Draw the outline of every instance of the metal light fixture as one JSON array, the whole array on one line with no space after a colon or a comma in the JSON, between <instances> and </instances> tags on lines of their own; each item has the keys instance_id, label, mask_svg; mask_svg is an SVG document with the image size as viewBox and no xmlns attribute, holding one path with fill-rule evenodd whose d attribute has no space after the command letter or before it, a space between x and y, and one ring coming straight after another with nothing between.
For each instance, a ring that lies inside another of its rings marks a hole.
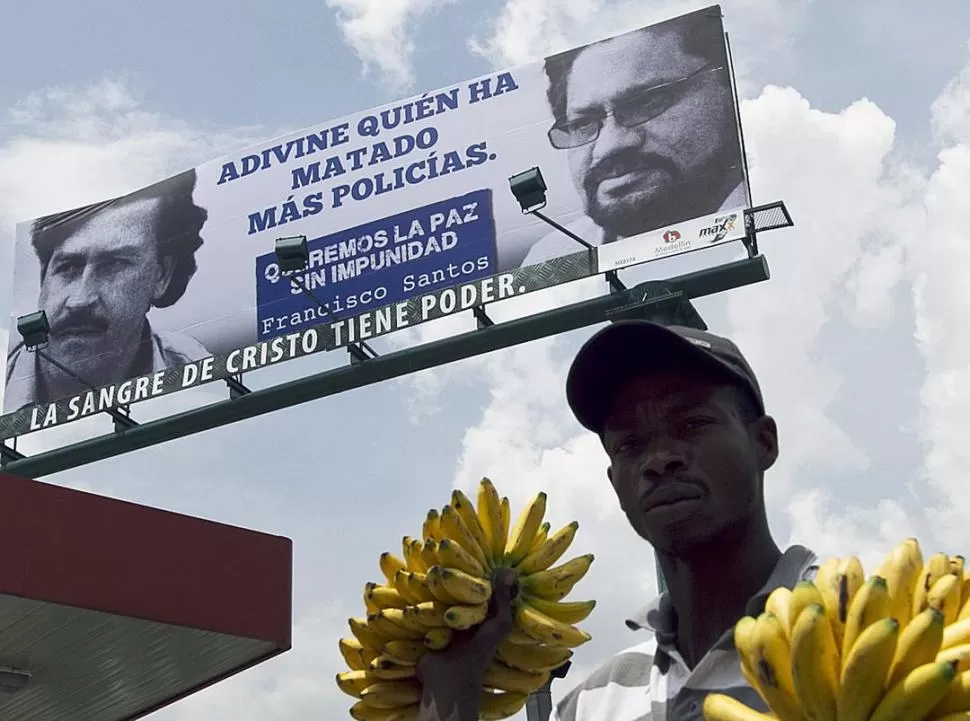
<instances>
[{"instance_id":1,"label":"metal light fixture","mask_svg":"<svg viewBox=\"0 0 970 721\"><path fill-rule=\"evenodd\" d=\"M24 342L25 348L29 351L45 348L48 344L51 329L45 310L39 310L32 313L22 316L17 319L16 327Z\"/></svg>"},{"instance_id":2,"label":"metal light fixture","mask_svg":"<svg viewBox=\"0 0 970 721\"><path fill-rule=\"evenodd\" d=\"M512 193L518 202L524 213L530 213L542 208L546 205L546 194L547 186L539 168L534 167L510 177L509 182Z\"/></svg>"},{"instance_id":3,"label":"metal light fixture","mask_svg":"<svg viewBox=\"0 0 970 721\"><path fill-rule=\"evenodd\" d=\"M30 681L31 673L25 670L8 667L0 667L0 693L11 694L18 692L24 689Z\"/></svg>"},{"instance_id":4,"label":"metal light fixture","mask_svg":"<svg viewBox=\"0 0 970 721\"><path fill-rule=\"evenodd\" d=\"M306 236L281 237L275 241L275 253L279 267L283 271L296 271L306 269L309 259Z\"/></svg>"}]
</instances>

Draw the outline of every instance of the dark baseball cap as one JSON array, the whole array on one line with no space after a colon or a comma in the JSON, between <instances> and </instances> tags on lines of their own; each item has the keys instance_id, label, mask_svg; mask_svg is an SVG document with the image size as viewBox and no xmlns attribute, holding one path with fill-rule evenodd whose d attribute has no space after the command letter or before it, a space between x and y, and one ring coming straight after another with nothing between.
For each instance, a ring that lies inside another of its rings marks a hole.
<instances>
[{"instance_id":1,"label":"dark baseball cap","mask_svg":"<svg viewBox=\"0 0 970 721\"><path fill-rule=\"evenodd\" d=\"M673 325L667 326L644 320L620 320L594 334L581 348L574 359L567 376L566 387L567 400L578 421L589 430L601 434L607 410L621 384L635 374L647 371L653 364L651 359L678 358L710 365L712 371L723 373L726 379L750 393L759 413L764 414L764 402L757 378L738 347L728 339L699 329Z\"/></svg>"}]
</instances>

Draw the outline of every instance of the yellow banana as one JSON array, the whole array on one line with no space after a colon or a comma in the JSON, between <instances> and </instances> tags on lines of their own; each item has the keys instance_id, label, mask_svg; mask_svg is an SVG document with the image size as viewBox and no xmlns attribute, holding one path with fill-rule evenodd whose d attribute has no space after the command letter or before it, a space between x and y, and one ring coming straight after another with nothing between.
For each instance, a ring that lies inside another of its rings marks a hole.
<instances>
[{"instance_id":1,"label":"yellow banana","mask_svg":"<svg viewBox=\"0 0 970 721\"><path fill-rule=\"evenodd\" d=\"M839 633L837 640L841 643L849 608L855 596L861 588L865 581L864 569L859 558L854 555L841 560L837 577L838 585L839 603L838 607Z\"/></svg>"},{"instance_id":2,"label":"yellow banana","mask_svg":"<svg viewBox=\"0 0 970 721\"><path fill-rule=\"evenodd\" d=\"M792 592L788 617L790 621L789 634L801 612L809 605L814 603L824 607L825 606L823 598L816 584L812 581L800 581L795 586Z\"/></svg>"},{"instance_id":3,"label":"yellow banana","mask_svg":"<svg viewBox=\"0 0 970 721\"><path fill-rule=\"evenodd\" d=\"M470 531L461 518L457 511L450 505L442 507L440 525L445 536L459 545L468 553L474 557L483 567L488 565L488 559Z\"/></svg>"},{"instance_id":4,"label":"yellow banana","mask_svg":"<svg viewBox=\"0 0 970 721\"><path fill-rule=\"evenodd\" d=\"M596 600L569 602L553 602L530 596L524 594L521 600L549 617L568 624L575 624L580 623L586 619L594 609L596 604Z\"/></svg>"},{"instance_id":5,"label":"yellow banana","mask_svg":"<svg viewBox=\"0 0 970 721\"><path fill-rule=\"evenodd\" d=\"M396 640L394 641L389 641L384 648L383 655L394 662L400 665L413 665L417 663L427 650L422 641L414 640Z\"/></svg>"},{"instance_id":6,"label":"yellow banana","mask_svg":"<svg viewBox=\"0 0 970 721\"><path fill-rule=\"evenodd\" d=\"M839 659L838 647L833 634L831 621L824 608L817 604L811 604L801 612L792 629L791 656L793 684L806 716L812 721L832 721L836 719Z\"/></svg>"},{"instance_id":7,"label":"yellow banana","mask_svg":"<svg viewBox=\"0 0 970 721\"><path fill-rule=\"evenodd\" d=\"M780 621L773 613L764 612L757 619L751 638L752 654L750 668L758 684L756 688L781 721L805 721L805 717L795 690L792 674L792 665L790 659L790 649L787 634Z\"/></svg>"},{"instance_id":8,"label":"yellow banana","mask_svg":"<svg viewBox=\"0 0 970 721\"><path fill-rule=\"evenodd\" d=\"M341 638L338 644L339 650L348 667L352 670L365 670L368 663L364 657L364 647L358 639L354 638Z\"/></svg>"},{"instance_id":9,"label":"yellow banana","mask_svg":"<svg viewBox=\"0 0 970 721\"><path fill-rule=\"evenodd\" d=\"M956 664L956 670L959 674L970 669L970 643L958 645L945 650L941 650L936 656L935 661L940 662L951 662Z\"/></svg>"},{"instance_id":10,"label":"yellow banana","mask_svg":"<svg viewBox=\"0 0 970 721\"><path fill-rule=\"evenodd\" d=\"M510 532L504 556L506 563L513 566L517 564L527 555L535 541L536 535L544 519L547 502L547 494L539 491L523 509Z\"/></svg>"},{"instance_id":11,"label":"yellow banana","mask_svg":"<svg viewBox=\"0 0 970 721\"><path fill-rule=\"evenodd\" d=\"M931 718L939 719L951 714L962 713L967 714L970 709L970 671L966 671L957 675L944 697L932 710Z\"/></svg>"},{"instance_id":12,"label":"yellow banana","mask_svg":"<svg viewBox=\"0 0 970 721\"><path fill-rule=\"evenodd\" d=\"M416 721L417 716L408 714L412 711L416 714L417 704L407 706L392 708L379 708L369 705L365 701L361 700L356 703L350 710L351 717L357 721Z\"/></svg>"},{"instance_id":13,"label":"yellow banana","mask_svg":"<svg viewBox=\"0 0 970 721\"><path fill-rule=\"evenodd\" d=\"M386 551L381 554L379 561L380 568L388 583L393 583L394 576L399 571L406 570L407 566L406 562L396 556L392 553Z\"/></svg>"},{"instance_id":14,"label":"yellow banana","mask_svg":"<svg viewBox=\"0 0 970 721\"><path fill-rule=\"evenodd\" d=\"M491 547L480 522L474 506L468 497L460 489L454 489L451 496L451 504L469 531L480 552L473 554L478 563L484 567L481 575L485 575L484 571L488 566L491 559Z\"/></svg>"},{"instance_id":15,"label":"yellow banana","mask_svg":"<svg viewBox=\"0 0 970 721\"><path fill-rule=\"evenodd\" d=\"M450 539L444 539L438 543L437 554L440 564L446 567L454 568L476 577L486 577L486 570L478 560Z\"/></svg>"},{"instance_id":16,"label":"yellow banana","mask_svg":"<svg viewBox=\"0 0 970 721\"><path fill-rule=\"evenodd\" d=\"M899 634L899 622L893 618L883 618L872 623L861 633L843 658L842 670L837 698L837 721L866 721L878 704L885 691L885 682L894 654Z\"/></svg>"},{"instance_id":17,"label":"yellow banana","mask_svg":"<svg viewBox=\"0 0 970 721\"><path fill-rule=\"evenodd\" d=\"M541 645L527 646L513 644L506 639L499 646L496 652L496 658L510 667L525 670L551 670L560 666L572 657L573 651L566 648L559 648Z\"/></svg>"},{"instance_id":18,"label":"yellow banana","mask_svg":"<svg viewBox=\"0 0 970 721\"><path fill-rule=\"evenodd\" d=\"M444 620L448 627L457 630L466 630L483 622L487 615L488 603L482 603L477 605L454 605L449 607L444 614Z\"/></svg>"},{"instance_id":19,"label":"yellow banana","mask_svg":"<svg viewBox=\"0 0 970 721\"><path fill-rule=\"evenodd\" d=\"M928 592L926 598L926 605L939 611L944 615L946 625L954 623L957 619L960 609L960 598L962 582L962 578L951 573L947 573L935 582Z\"/></svg>"},{"instance_id":20,"label":"yellow banana","mask_svg":"<svg viewBox=\"0 0 970 721\"><path fill-rule=\"evenodd\" d=\"M551 525L548 521L544 521L540 526L537 532L533 543L529 552L531 553L542 546L548 539L549 534L551 530Z\"/></svg>"},{"instance_id":21,"label":"yellow banana","mask_svg":"<svg viewBox=\"0 0 970 721\"><path fill-rule=\"evenodd\" d=\"M590 640L590 636L586 632L572 626L550 618L525 603L520 603L514 610L515 620L518 625L525 633L542 642L552 646L574 648Z\"/></svg>"},{"instance_id":22,"label":"yellow banana","mask_svg":"<svg viewBox=\"0 0 970 721\"><path fill-rule=\"evenodd\" d=\"M432 566L426 575L426 582L429 589L435 599L447 604L455 604L460 603L459 599L452 595L445 587L443 583L442 574L443 569L439 566Z\"/></svg>"},{"instance_id":23,"label":"yellow banana","mask_svg":"<svg viewBox=\"0 0 970 721\"><path fill-rule=\"evenodd\" d=\"M574 521L565 526L550 537L541 545L533 549L516 565L516 569L520 575L528 576L551 567L568 549L572 543L579 526L578 522Z\"/></svg>"},{"instance_id":24,"label":"yellow banana","mask_svg":"<svg viewBox=\"0 0 970 721\"><path fill-rule=\"evenodd\" d=\"M439 572L440 582L446 592L460 603L474 605L488 602L492 592L491 583L485 579L475 577L454 568L441 568Z\"/></svg>"},{"instance_id":25,"label":"yellow banana","mask_svg":"<svg viewBox=\"0 0 970 721\"><path fill-rule=\"evenodd\" d=\"M768 596L765 603L765 611L774 615L780 623L785 634L786 638L790 639L790 635L792 624L790 614L791 606L792 590L785 586L780 586L772 591Z\"/></svg>"},{"instance_id":26,"label":"yellow banana","mask_svg":"<svg viewBox=\"0 0 970 721\"><path fill-rule=\"evenodd\" d=\"M381 709L392 709L419 703L421 694L419 685L409 680L383 681L369 686L361 693L361 699L365 705Z\"/></svg>"},{"instance_id":27,"label":"yellow banana","mask_svg":"<svg viewBox=\"0 0 970 721\"><path fill-rule=\"evenodd\" d=\"M970 643L970 619L963 619L944 627L942 639L941 649L945 649L966 643Z\"/></svg>"},{"instance_id":28,"label":"yellow banana","mask_svg":"<svg viewBox=\"0 0 970 721\"><path fill-rule=\"evenodd\" d=\"M408 613L406 609L400 609L391 608L387 609L382 609L378 614L383 618L397 626L413 632L416 636L412 635L410 638L416 639L421 637L427 629L427 626L422 623L415 615Z\"/></svg>"},{"instance_id":29,"label":"yellow banana","mask_svg":"<svg viewBox=\"0 0 970 721\"><path fill-rule=\"evenodd\" d=\"M509 692L499 694L483 692L480 696L479 711L479 721L500 721L516 714L525 706L529 694Z\"/></svg>"},{"instance_id":30,"label":"yellow banana","mask_svg":"<svg viewBox=\"0 0 970 721\"><path fill-rule=\"evenodd\" d=\"M541 687L549 678L549 672L537 672L511 668L497 661L493 661L486 667L483 677L483 685L506 692L530 693Z\"/></svg>"},{"instance_id":31,"label":"yellow banana","mask_svg":"<svg viewBox=\"0 0 970 721\"><path fill-rule=\"evenodd\" d=\"M888 591L892 601L890 616L898 620L901 628L905 628L913 616L912 610L916 583L923 566L922 554L918 542L915 538L908 538L894 548L875 574L886 578Z\"/></svg>"},{"instance_id":32,"label":"yellow banana","mask_svg":"<svg viewBox=\"0 0 970 721\"><path fill-rule=\"evenodd\" d=\"M403 570L396 573L392 580L392 585L397 592L411 604L420 602L422 599L411 590L408 583L408 576L410 572Z\"/></svg>"},{"instance_id":33,"label":"yellow banana","mask_svg":"<svg viewBox=\"0 0 970 721\"><path fill-rule=\"evenodd\" d=\"M440 561L437 550L438 550L438 542L430 539L422 543L421 556L422 561L427 568L437 565L440 565Z\"/></svg>"},{"instance_id":34,"label":"yellow banana","mask_svg":"<svg viewBox=\"0 0 970 721\"><path fill-rule=\"evenodd\" d=\"M845 622L841 655L844 663L853 645L863 632L873 623L878 620L889 617L890 608L892 600L888 592L888 585L885 579L879 576L871 576L856 594L851 603Z\"/></svg>"},{"instance_id":35,"label":"yellow banana","mask_svg":"<svg viewBox=\"0 0 970 721\"><path fill-rule=\"evenodd\" d=\"M956 675L953 664L934 662L917 667L899 682L888 690L871 715L868 721L920 721L944 698Z\"/></svg>"},{"instance_id":36,"label":"yellow banana","mask_svg":"<svg viewBox=\"0 0 970 721\"><path fill-rule=\"evenodd\" d=\"M435 600L416 604L405 609L405 615L415 619L419 624L427 629L442 627L446 625L444 619L444 614L448 607L447 605L439 601Z\"/></svg>"},{"instance_id":37,"label":"yellow banana","mask_svg":"<svg viewBox=\"0 0 970 721\"><path fill-rule=\"evenodd\" d=\"M450 643L453 637L454 630L451 627L431 628L425 635L423 641L424 645L431 650L441 650L447 647Z\"/></svg>"},{"instance_id":38,"label":"yellow banana","mask_svg":"<svg viewBox=\"0 0 970 721\"><path fill-rule=\"evenodd\" d=\"M743 616L735 625L733 630L735 647L742 663L746 664L748 668L753 670L755 662L753 638L755 629L758 621L752 616ZM757 689L757 684L753 686Z\"/></svg>"},{"instance_id":39,"label":"yellow banana","mask_svg":"<svg viewBox=\"0 0 970 721\"><path fill-rule=\"evenodd\" d=\"M839 614L841 577L839 573L841 563L841 559L834 557L828 559L821 564L817 570L814 583L822 599L823 608L828 612L834 635L838 648L841 648L842 630L842 623L839 618ZM797 621L798 616L792 616L793 624Z\"/></svg>"},{"instance_id":40,"label":"yellow banana","mask_svg":"<svg viewBox=\"0 0 970 721\"><path fill-rule=\"evenodd\" d=\"M348 621L352 634L361 644L364 648L378 651L383 648L385 640L375 629L370 626L367 618L351 618Z\"/></svg>"},{"instance_id":41,"label":"yellow banana","mask_svg":"<svg viewBox=\"0 0 970 721\"><path fill-rule=\"evenodd\" d=\"M426 602L435 600L435 596L431 591L428 584L427 576L425 573L411 572L407 572L404 581L407 588L412 598L418 603Z\"/></svg>"},{"instance_id":42,"label":"yellow banana","mask_svg":"<svg viewBox=\"0 0 970 721\"><path fill-rule=\"evenodd\" d=\"M961 555L949 556L950 568L950 572L962 580L965 568L965 558Z\"/></svg>"},{"instance_id":43,"label":"yellow banana","mask_svg":"<svg viewBox=\"0 0 970 721\"><path fill-rule=\"evenodd\" d=\"M423 546L423 542L406 535L402 540L402 548L408 571L417 572L427 572L427 567L422 560L421 553Z\"/></svg>"},{"instance_id":44,"label":"yellow banana","mask_svg":"<svg viewBox=\"0 0 970 721\"><path fill-rule=\"evenodd\" d=\"M734 698L725 694L717 693L710 693L705 697L702 708L704 717L708 721L774 721L774 715L766 714L751 708Z\"/></svg>"},{"instance_id":45,"label":"yellow banana","mask_svg":"<svg viewBox=\"0 0 970 721\"><path fill-rule=\"evenodd\" d=\"M913 614L914 616L926 608L927 596L937 581L949 572L949 558L945 553L939 552L932 555L927 559L914 587Z\"/></svg>"},{"instance_id":46,"label":"yellow banana","mask_svg":"<svg viewBox=\"0 0 970 721\"><path fill-rule=\"evenodd\" d=\"M502 561L506 542L506 538L502 529L502 517L501 500L494 485L487 477L480 482L477 498L477 515L489 546L489 563L493 567Z\"/></svg>"},{"instance_id":47,"label":"yellow banana","mask_svg":"<svg viewBox=\"0 0 970 721\"><path fill-rule=\"evenodd\" d=\"M440 528L440 516L437 510L432 508L427 513L422 529L422 540L426 541L431 540L436 542L441 540L445 537Z\"/></svg>"},{"instance_id":48,"label":"yellow banana","mask_svg":"<svg viewBox=\"0 0 970 721\"><path fill-rule=\"evenodd\" d=\"M520 578L521 590L529 595L552 601L562 600L587 573L594 559L594 554L587 554L572 559L561 565Z\"/></svg>"},{"instance_id":49,"label":"yellow banana","mask_svg":"<svg viewBox=\"0 0 970 721\"><path fill-rule=\"evenodd\" d=\"M416 672L414 664L401 664L391 658L385 653L375 659L369 666L368 671L376 678L382 680L398 680L415 678Z\"/></svg>"},{"instance_id":50,"label":"yellow banana","mask_svg":"<svg viewBox=\"0 0 970 721\"><path fill-rule=\"evenodd\" d=\"M371 587L365 592L365 602L373 606L375 611L386 608L397 608L402 609L409 605L408 599L404 598L398 590L394 587L372 584L367 584Z\"/></svg>"},{"instance_id":51,"label":"yellow banana","mask_svg":"<svg viewBox=\"0 0 970 721\"><path fill-rule=\"evenodd\" d=\"M965 598L962 606L958 615L958 621L970 618L970 580L965 579L963 586L962 593Z\"/></svg>"},{"instance_id":52,"label":"yellow banana","mask_svg":"<svg viewBox=\"0 0 970 721\"><path fill-rule=\"evenodd\" d=\"M336 674L336 681L339 689L346 694L359 699L363 690L378 681L377 677L365 670L354 670Z\"/></svg>"},{"instance_id":53,"label":"yellow banana","mask_svg":"<svg viewBox=\"0 0 970 721\"><path fill-rule=\"evenodd\" d=\"M510 528L511 517L510 500L506 497L502 497L500 503L500 507L502 519L502 536L507 548L508 539ZM503 559L504 557L504 547L503 549Z\"/></svg>"},{"instance_id":54,"label":"yellow banana","mask_svg":"<svg viewBox=\"0 0 970 721\"><path fill-rule=\"evenodd\" d=\"M363 594L363 598L365 605L365 609L367 613L376 613L380 608L371 598L370 596L372 589L378 585L372 582L365 583Z\"/></svg>"},{"instance_id":55,"label":"yellow banana","mask_svg":"<svg viewBox=\"0 0 970 721\"><path fill-rule=\"evenodd\" d=\"M917 614L905 628L901 631L887 681L887 687L894 687L915 668L933 662L940 650L944 626L942 614L934 609L927 608Z\"/></svg>"},{"instance_id":56,"label":"yellow banana","mask_svg":"<svg viewBox=\"0 0 970 721\"><path fill-rule=\"evenodd\" d=\"M414 639L421 638L423 634L420 630L408 628L395 622L396 620L392 620L387 616L395 609L387 609L374 614L369 614L367 618L367 625L378 633L385 643L390 640L401 639Z\"/></svg>"}]
</instances>

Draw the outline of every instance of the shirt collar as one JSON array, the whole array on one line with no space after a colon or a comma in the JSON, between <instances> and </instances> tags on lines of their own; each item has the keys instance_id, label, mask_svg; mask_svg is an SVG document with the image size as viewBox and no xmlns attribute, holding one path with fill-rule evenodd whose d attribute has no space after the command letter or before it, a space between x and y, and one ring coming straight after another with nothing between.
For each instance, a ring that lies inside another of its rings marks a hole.
<instances>
[{"instance_id":1,"label":"shirt collar","mask_svg":"<svg viewBox=\"0 0 970 721\"><path fill-rule=\"evenodd\" d=\"M783 553L764 586L750 598L746 606L746 615L758 615L763 609L768 596L774 589L783 586L793 588L799 581L803 580L815 565L817 558L813 552L801 545L793 545ZM668 593L664 592L624 622L632 630L649 630L655 634L659 646L672 645L676 639L676 615Z\"/></svg>"}]
</instances>

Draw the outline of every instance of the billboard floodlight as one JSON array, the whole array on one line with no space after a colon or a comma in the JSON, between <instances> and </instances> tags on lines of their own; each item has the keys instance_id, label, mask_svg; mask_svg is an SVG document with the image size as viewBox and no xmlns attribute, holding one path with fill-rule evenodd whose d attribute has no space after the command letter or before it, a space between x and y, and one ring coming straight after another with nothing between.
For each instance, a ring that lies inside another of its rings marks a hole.
<instances>
[{"instance_id":1,"label":"billboard floodlight","mask_svg":"<svg viewBox=\"0 0 970 721\"><path fill-rule=\"evenodd\" d=\"M278 264L282 271L298 271L306 268L309 260L306 235L280 238L275 241L275 252Z\"/></svg>"},{"instance_id":2,"label":"billboard floodlight","mask_svg":"<svg viewBox=\"0 0 970 721\"><path fill-rule=\"evenodd\" d=\"M22 316L17 319L16 327L23 340L26 350L33 351L44 348L48 345L51 328L45 310L39 310L32 313Z\"/></svg>"},{"instance_id":3,"label":"billboard floodlight","mask_svg":"<svg viewBox=\"0 0 970 721\"><path fill-rule=\"evenodd\" d=\"M93 385L56 359L42 351L49 344L51 329L45 310L39 310L17 318L17 329L23 340L25 349L35 353L41 358L57 368L90 390L96 390ZM108 408L102 411L113 418L115 430L119 431L132 428L138 425L127 412L127 407L123 407L124 411L113 408ZM9 450L5 447L0 453L0 457L10 455ZM2 678L0 678L0 686L2 686ZM0 669L0 676L4 673Z\"/></svg>"},{"instance_id":4,"label":"billboard floodlight","mask_svg":"<svg viewBox=\"0 0 970 721\"><path fill-rule=\"evenodd\" d=\"M509 182L512 193L518 202L523 213L532 213L546 206L546 194L547 186L540 170L537 166L509 177Z\"/></svg>"}]
</instances>

